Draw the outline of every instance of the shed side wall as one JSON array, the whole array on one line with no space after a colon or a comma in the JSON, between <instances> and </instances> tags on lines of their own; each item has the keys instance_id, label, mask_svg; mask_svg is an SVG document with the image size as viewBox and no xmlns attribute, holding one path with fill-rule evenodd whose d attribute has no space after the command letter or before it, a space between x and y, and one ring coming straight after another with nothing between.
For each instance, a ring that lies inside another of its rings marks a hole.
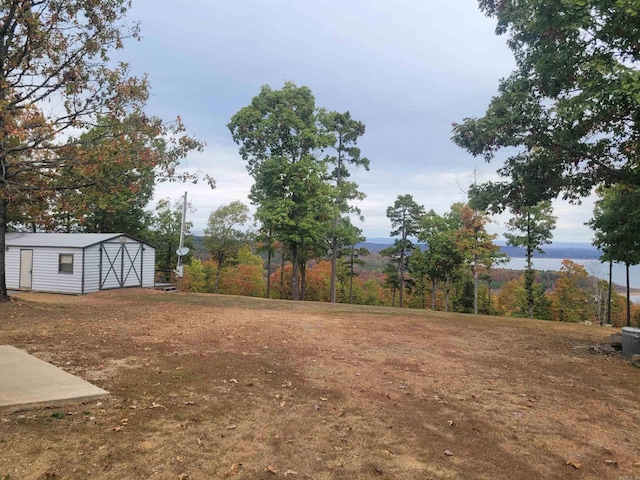
<instances>
[{"instance_id":1,"label":"shed side wall","mask_svg":"<svg viewBox=\"0 0 640 480\"><path fill-rule=\"evenodd\" d=\"M5 259L6 281L8 289L19 289L20 262L20 249L16 247L10 247L5 253Z\"/></svg>"},{"instance_id":2,"label":"shed side wall","mask_svg":"<svg viewBox=\"0 0 640 480\"><path fill-rule=\"evenodd\" d=\"M155 284L155 248L149 245L144 245L143 260L143 287L148 288L153 288Z\"/></svg>"},{"instance_id":3,"label":"shed side wall","mask_svg":"<svg viewBox=\"0 0 640 480\"><path fill-rule=\"evenodd\" d=\"M100 288L100 244L85 248L85 259L84 291L84 293L98 292Z\"/></svg>"},{"instance_id":4,"label":"shed side wall","mask_svg":"<svg viewBox=\"0 0 640 480\"><path fill-rule=\"evenodd\" d=\"M32 290L78 294L82 294L82 249L64 248L33 248L33 255ZM59 254L73 254L73 273L59 273Z\"/></svg>"}]
</instances>

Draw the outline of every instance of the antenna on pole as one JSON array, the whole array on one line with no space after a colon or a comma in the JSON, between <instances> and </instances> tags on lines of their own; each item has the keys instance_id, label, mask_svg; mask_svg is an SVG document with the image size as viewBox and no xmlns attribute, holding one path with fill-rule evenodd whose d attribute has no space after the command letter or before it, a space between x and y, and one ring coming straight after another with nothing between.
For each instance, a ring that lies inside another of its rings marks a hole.
<instances>
[{"instance_id":1,"label":"antenna on pole","mask_svg":"<svg viewBox=\"0 0 640 480\"><path fill-rule=\"evenodd\" d=\"M184 246L185 226L186 222L187 202L187 192L185 192L183 199L181 225L180 231L180 235L179 248L175 251L178 256L177 267L175 272L179 278L184 277L184 266L182 262L184 256L189 253L189 248Z\"/></svg>"}]
</instances>

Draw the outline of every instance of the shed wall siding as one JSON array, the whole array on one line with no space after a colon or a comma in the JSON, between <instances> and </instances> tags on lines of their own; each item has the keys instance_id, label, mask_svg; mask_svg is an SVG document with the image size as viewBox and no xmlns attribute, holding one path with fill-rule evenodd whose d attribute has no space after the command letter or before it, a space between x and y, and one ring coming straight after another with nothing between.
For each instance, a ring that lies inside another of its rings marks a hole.
<instances>
[{"instance_id":1,"label":"shed wall siding","mask_svg":"<svg viewBox=\"0 0 640 480\"><path fill-rule=\"evenodd\" d=\"M143 260L143 287L148 288L153 288L155 284L155 248L149 245L144 245Z\"/></svg>"},{"instance_id":2,"label":"shed wall siding","mask_svg":"<svg viewBox=\"0 0 640 480\"><path fill-rule=\"evenodd\" d=\"M7 289L19 289L20 259L20 248L11 247L8 251L5 252L5 261L6 277Z\"/></svg>"},{"instance_id":3,"label":"shed wall siding","mask_svg":"<svg viewBox=\"0 0 640 480\"><path fill-rule=\"evenodd\" d=\"M84 249L84 266L85 270L84 279L84 293L98 292L100 288L100 245L94 245Z\"/></svg>"},{"instance_id":4,"label":"shed wall siding","mask_svg":"<svg viewBox=\"0 0 640 480\"><path fill-rule=\"evenodd\" d=\"M58 292L63 293L78 294L82 293L82 249L62 248L33 248L33 255L32 284L32 290L46 292ZM73 273L59 273L59 254L73 254Z\"/></svg>"}]
</instances>

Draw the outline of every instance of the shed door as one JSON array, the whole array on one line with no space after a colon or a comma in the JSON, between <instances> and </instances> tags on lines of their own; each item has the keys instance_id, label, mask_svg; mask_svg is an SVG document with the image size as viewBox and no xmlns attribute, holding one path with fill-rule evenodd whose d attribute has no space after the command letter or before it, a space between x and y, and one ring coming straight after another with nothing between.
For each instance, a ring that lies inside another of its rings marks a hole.
<instances>
[{"instance_id":1,"label":"shed door","mask_svg":"<svg viewBox=\"0 0 640 480\"><path fill-rule=\"evenodd\" d=\"M119 288L123 287L142 286L142 278L143 244L135 242L128 243L103 243L101 250L101 274L100 289Z\"/></svg>"},{"instance_id":2,"label":"shed door","mask_svg":"<svg viewBox=\"0 0 640 480\"><path fill-rule=\"evenodd\" d=\"M33 255L33 250L27 249L22 249L20 252L20 270L19 289L32 289L32 277Z\"/></svg>"}]
</instances>

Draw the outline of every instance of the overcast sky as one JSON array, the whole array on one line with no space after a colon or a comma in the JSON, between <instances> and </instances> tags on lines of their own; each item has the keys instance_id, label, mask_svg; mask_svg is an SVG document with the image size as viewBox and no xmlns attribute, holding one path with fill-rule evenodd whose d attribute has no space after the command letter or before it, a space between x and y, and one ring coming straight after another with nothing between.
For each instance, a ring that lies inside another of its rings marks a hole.
<instances>
[{"instance_id":1,"label":"overcast sky","mask_svg":"<svg viewBox=\"0 0 640 480\"><path fill-rule=\"evenodd\" d=\"M129 19L141 22L143 41L127 43L123 55L136 75L148 74L153 89L148 111L168 120L180 115L190 133L208 144L204 152L190 155L183 163L188 170L204 170L218 181L215 191L204 185L169 184L157 186L155 199L170 198L177 201L186 190L194 211L188 214L196 232L204 230L210 211L237 199L246 203L252 181L226 126L234 112L249 104L264 83L280 89L286 80L311 88L318 107L347 112L366 125L366 133L359 142L363 155L371 160L370 172L354 172L353 177L367 197L360 205L365 218L364 223L355 222L367 237L389 237L390 226L385 211L400 194L411 194L418 203L441 214L449 210L452 203L466 200L463 190L470 184L475 168L483 181L493 179L500 162L488 164L467 154L450 141L452 122L483 114L491 97L496 94L499 79L508 75L515 65L504 38L494 35L494 22L484 17L474 0L135 0ZM559 218L553 241L591 241L592 231L582 224L591 217L593 198L576 207L556 201L555 213ZM496 233L504 231L504 218L496 218L489 230Z\"/></svg>"}]
</instances>

